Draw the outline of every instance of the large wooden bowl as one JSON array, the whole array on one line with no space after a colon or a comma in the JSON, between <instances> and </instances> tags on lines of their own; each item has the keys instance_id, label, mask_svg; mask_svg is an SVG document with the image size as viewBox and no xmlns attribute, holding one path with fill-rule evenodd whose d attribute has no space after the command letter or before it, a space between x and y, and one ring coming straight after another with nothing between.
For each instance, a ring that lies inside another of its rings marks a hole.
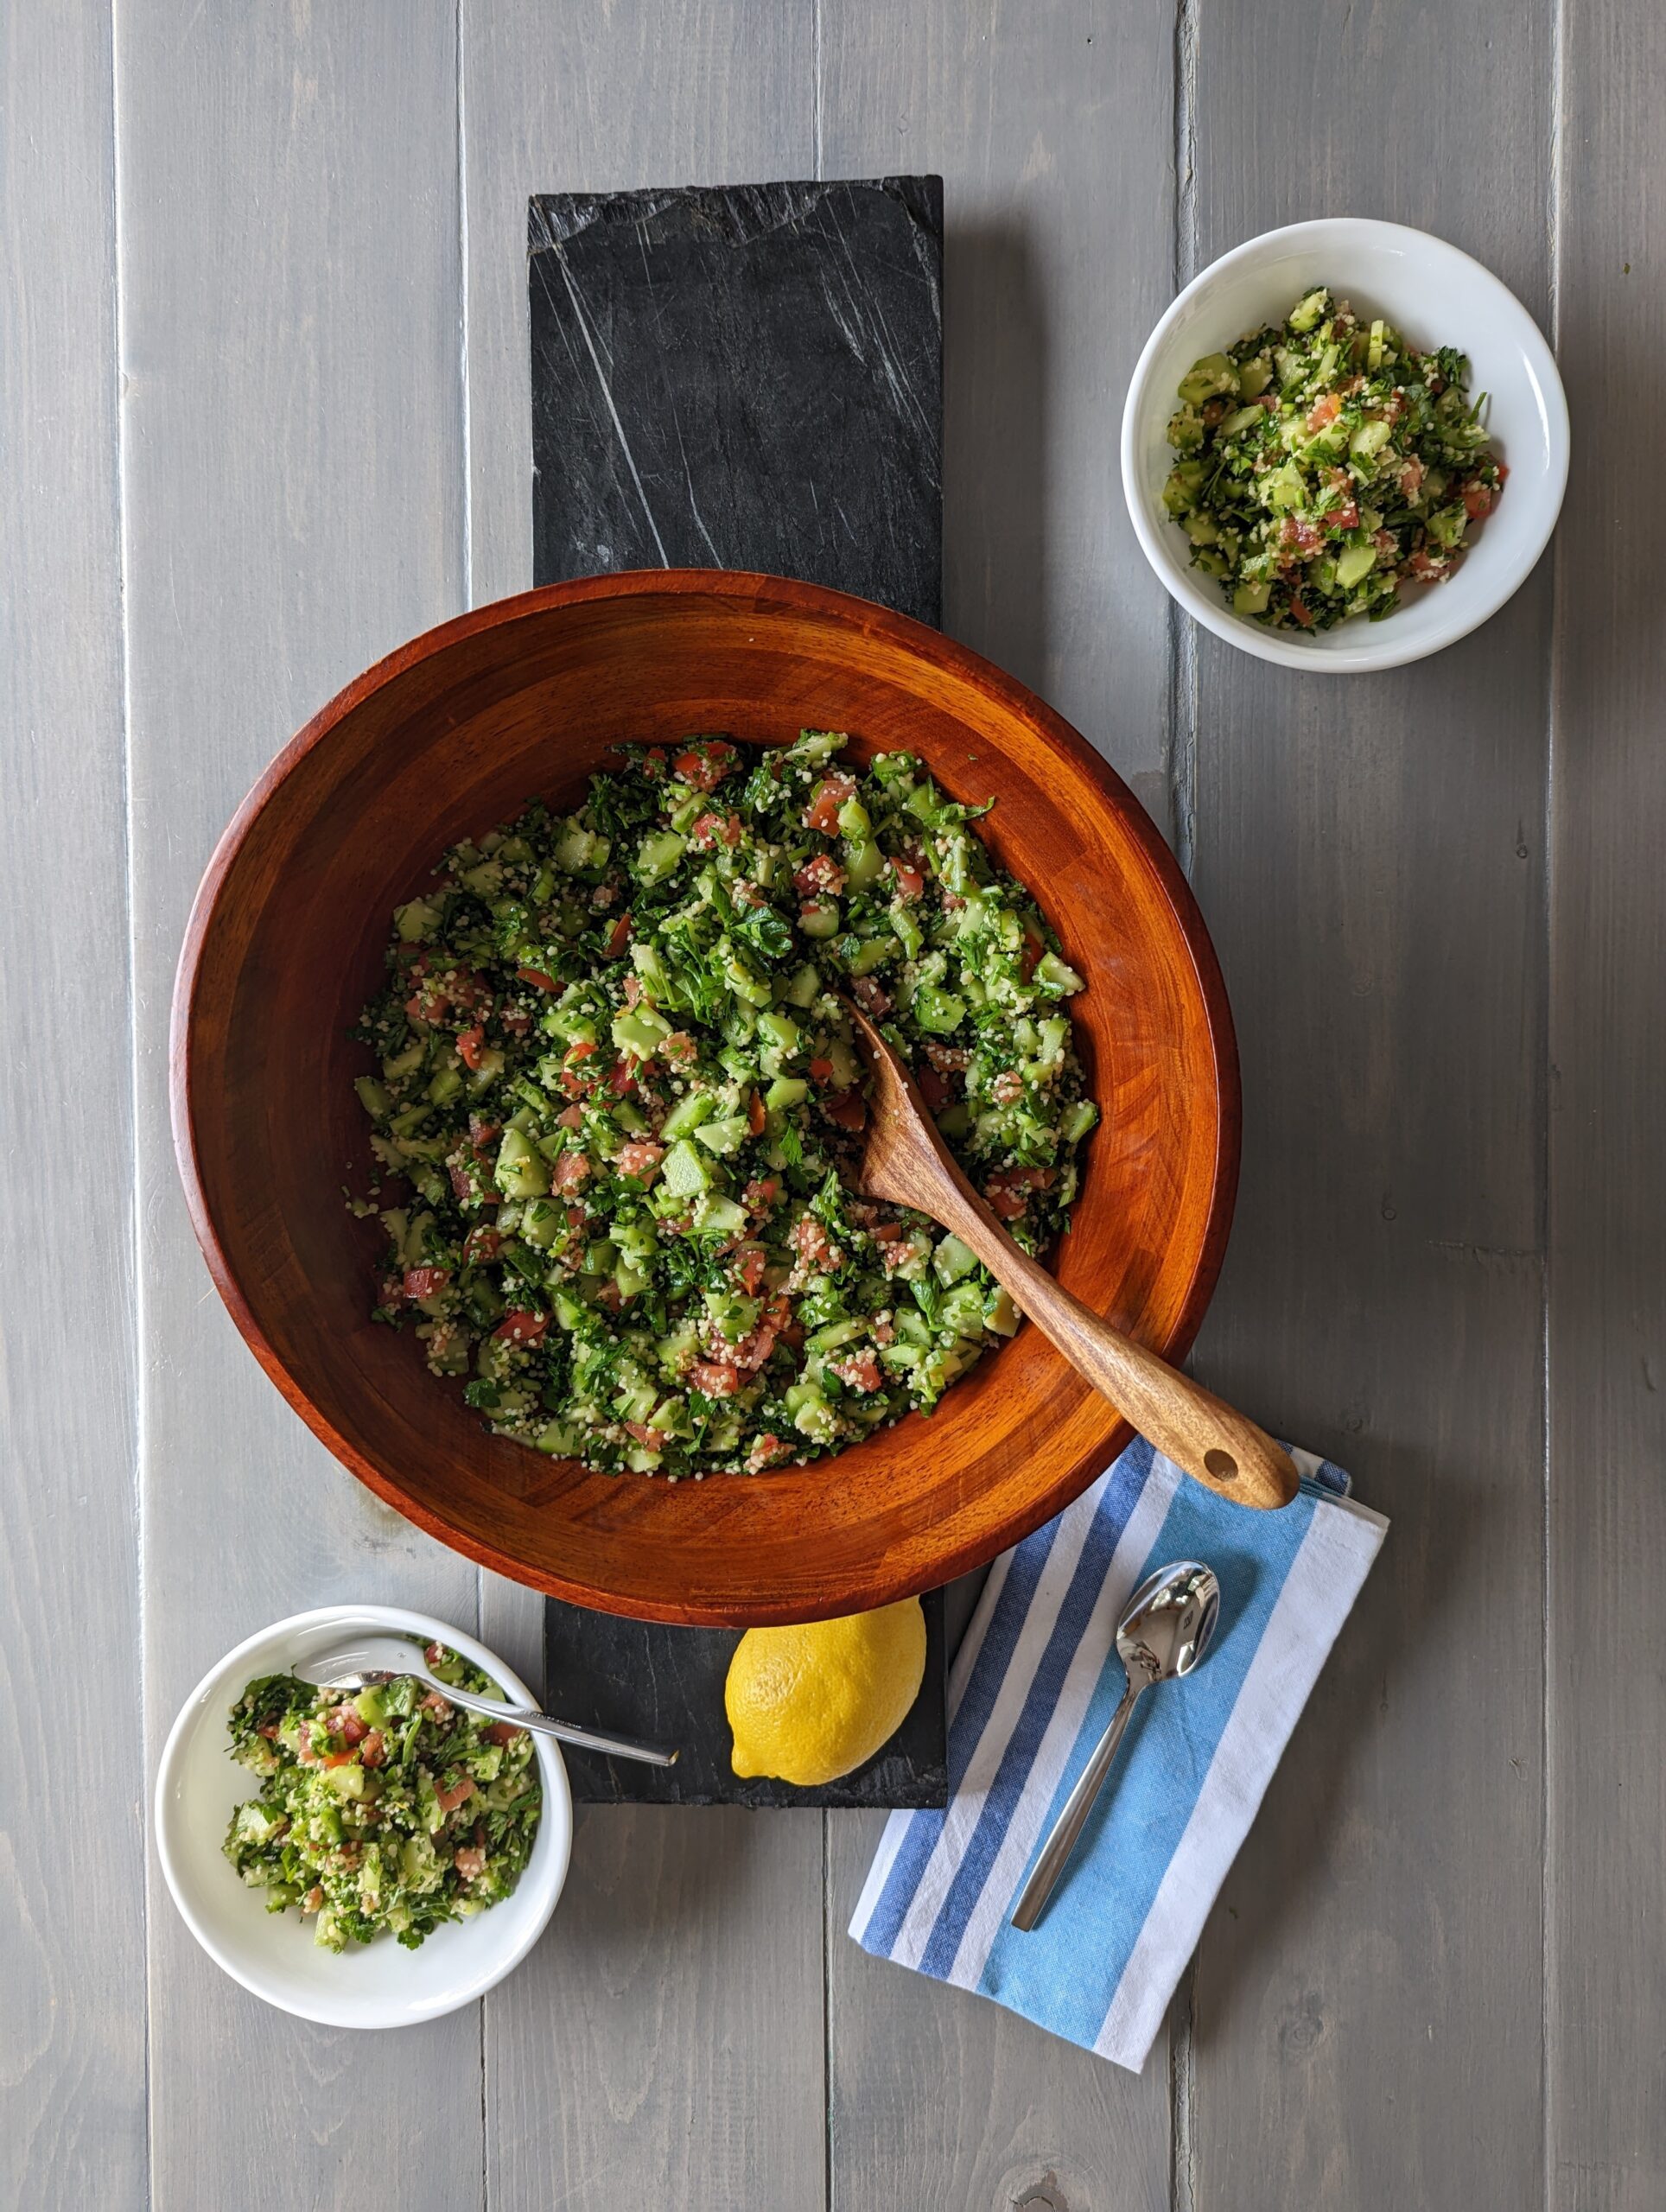
<instances>
[{"instance_id":1,"label":"large wooden bowl","mask_svg":"<svg viewBox=\"0 0 1666 2212\"><path fill-rule=\"evenodd\" d=\"M1148 1343L1180 1357L1201 1319L1224 1246L1236 1180L1239 1103L1234 1040L1218 967L1189 890L1148 817L1085 741L1023 687L932 630L845 594L765 576L690 570L588 578L486 607L416 639L351 684L293 740L243 804L209 865L188 925L175 992L171 1065L175 1145L196 1230L217 1287L259 1361L313 1431L380 1497L441 1540L503 1573L574 1601L640 1618L732 1625L837 1616L926 1589L984 1561L1066 1505L1129 1433L1032 1327L980 1364L927 1421L914 1415L836 1459L802 1469L685 1483L595 1474L484 1433L456 1389L429 1376L412 1340L368 1319L379 1230L353 1219L341 1199L344 1164L368 1156L352 1077L369 1064L346 1034L378 983L392 906L413 895L447 844L507 817L535 792L574 801L615 741L722 731L750 741L782 742L804 726L849 730L858 758L884 747L915 750L955 796L999 802L982 828L1003 863L1035 892L1091 988L1073 1003L1103 1125L1089 1142L1083 1194L1057 1266L1071 1290Z\"/></svg>"}]
</instances>

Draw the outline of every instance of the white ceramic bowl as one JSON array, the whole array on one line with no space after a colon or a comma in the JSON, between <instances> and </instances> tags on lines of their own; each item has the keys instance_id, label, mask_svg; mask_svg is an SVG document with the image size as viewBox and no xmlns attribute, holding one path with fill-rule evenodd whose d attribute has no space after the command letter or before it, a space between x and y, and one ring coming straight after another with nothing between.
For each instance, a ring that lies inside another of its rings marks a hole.
<instances>
[{"instance_id":1,"label":"white ceramic bowl","mask_svg":"<svg viewBox=\"0 0 1666 2212\"><path fill-rule=\"evenodd\" d=\"M1157 325L1137 362L1123 414L1122 464L1125 496L1143 550L1167 590L1210 631L1259 658L1309 671L1345 674L1394 667L1439 651L1486 621L1514 593L1534 568L1555 524L1567 480L1570 438L1565 397L1552 353L1529 315L1497 276L1450 244L1416 230L1377 220L1339 217L1291 226L1254 238L1218 259L1182 291ZM1490 395L1486 419L1495 448L1510 470L1504 494L1447 582L1407 592L1396 613L1376 623L1359 617L1311 636L1270 630L1232 612L1216 580L1189 566L1190 543L1161 506L1161 489L1174 460L1165 437L1180 379L1198 359L1284 316L1304 293L1323 282L1361 314L1383 315L1416 346L1454 346L1470 356L1472 395Z\"/></svg>"},{"instance_id":2,"label":"white ceramic bowl","mask_svg":"<svg viewBox=\"0 0 1666 2212\"><path fill-rule=\"evenodd\" d=\"M228 1757L228 1711L251 1677L283 1671L353 1631L372 1629L442 1642L493 1677L514 1702L534 1703L519 1678L483 1645L447 1624L400 1609L369 1605L323 1608L283 1620L238 1645L201 1681L175 1722L162 1755L155 1796L156 1838L164 1878L188 1926L214 1961L250 1992L286 2012L331 2026L375 2029L415 2024L467 2005L508 1974L532 1948L549 1923L565 1878L572 1837L571 1799L564 1766L555 1742L537 1738L544 1805L531 1859L512 1896L468 1920L440 1928L413 1952L386 1936L336 1955L315 1944L312 1926L296 1913L268 1914L260 1892L245 1886L220 1851L231 1813L257 1786L253 1777Z\"/></svg>"}]
</instances>

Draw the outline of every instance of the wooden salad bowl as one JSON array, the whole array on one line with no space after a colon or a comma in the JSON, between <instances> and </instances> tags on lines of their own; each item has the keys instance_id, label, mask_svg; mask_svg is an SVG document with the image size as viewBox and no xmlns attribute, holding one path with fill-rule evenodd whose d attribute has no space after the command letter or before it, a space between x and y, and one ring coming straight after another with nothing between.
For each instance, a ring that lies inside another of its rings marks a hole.
<instances>
[{"instance_id":1,"label":"wooden salad bowl","mask_svg":"<svg viewBox=\"0 0 1666 2212\"><path fill-rule=\"evenodd\" d=\"M413 1339L370 1319L381 1230L343 1204L343 1166L370 1157L352 1077L371 1064L347 1033L379 984L392 907L416 893L447 845L512 817L535 793L574 806L615 742L721 732L758 744L787 741L804 726L850 731L853 757L906 747L958 798L997 801L982 830L1003 864L1034 893L1091 988L1071 1003L1101 1126L1085 1144L1084 1185L1056 1272L1078 1297L1172 1360L1188 1348L1212 1289L1228 1232L1237 1169L1240 1092L1230 1020L1218 967L1192 896L1156 830L1126 787L1078 734L1017 682L931 629L868 602L795 581L717 571L653 571L577 580L484 607L415 639L350 684L292 740L243 804L207 868L186 934L173 1007L170 1081L176 1149L195 1229L217 1287L259 1361L308 1426L378 1496L440 1540L500 1573L574 1602L645 1619L733 1625L836 1617L928 1589L981 1564L1066 1506L1130 1435L1115 1410L1030 1326L951 1388L930 1421L913 1414L830 1461L696 1483L594 1473L485 1432L454 1384L431 1376Z\"/></svg>"}]
</instances>

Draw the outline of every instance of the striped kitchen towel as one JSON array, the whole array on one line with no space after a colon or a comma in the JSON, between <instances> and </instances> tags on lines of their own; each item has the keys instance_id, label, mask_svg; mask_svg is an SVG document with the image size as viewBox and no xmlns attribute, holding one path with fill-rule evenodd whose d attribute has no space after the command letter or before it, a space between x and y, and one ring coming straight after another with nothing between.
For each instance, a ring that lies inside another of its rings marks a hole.
<instances>
[{"instance_id":1,"label":"striped kitchen towel","mask_svg":"<svg viewBox=\"0 0 1666 2212\"><path fill-rule=\"evenodd\" d=\"M1326 1657L1369 1571L1388 1523L1348 1498L1349 1478L1332 1464L1298 1452L1301 1490L1281 1512L1258 1512L1222 1501L1137 1439L1071 1508L995 1562L949 1678L949 1808L892 1814L849 1929L867 1950L989 1997L1053 2032L1135 2071L1142 2066L1172 1993ZM1185 1557L1210 1564L1222 1586L1220 1622L1207 1656L1184 1685L1160 1685L1141 1698L1099 1801L1038 1925L1027 1934L1011 1928L1007 1916L1032 1862L1125 1688L1113 1631L1129 1594L1149 1573Z\"/></svg>"}]
</instances>

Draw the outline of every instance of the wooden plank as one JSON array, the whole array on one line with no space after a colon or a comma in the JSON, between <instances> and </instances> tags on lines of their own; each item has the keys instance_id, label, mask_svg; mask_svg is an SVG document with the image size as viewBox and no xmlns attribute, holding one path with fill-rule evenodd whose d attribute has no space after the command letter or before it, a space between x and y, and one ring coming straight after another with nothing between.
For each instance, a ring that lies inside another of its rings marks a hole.
<instances>
[{"instance_id":1,"label":"wooden plank","mask_svg":"<svg viewBox=\"0 0 1666 2212\"><path fill-rule=\"evenodd\" d=\"M457 610L463 589L455 25L449 4L358 0L291 12L203 10L176 0L136 0L117 21L128 649L141 1230L146 1704L149 1758L197 1675L235 1640L286 1612L357 1594L420 1605L467 1627L476 1617L475 1572L378 1506L302 1431L236 1338L196 1255L176 1181L164 1094L166 1022L175 957L198 874L233 806L283 741L343 681L407 635ZM193 1943L153 1873L149 1952L154 2206L476 2205L482 2196L480 2025L472 2012L394 2037L321 2031L266 2009L225 1979Z\"/></svg>"},{"instance_id":2,"label":"wooden plank","mask_svg":"<svg viewBox=\"0 0 1666 2212\"><path fill-rule=\"evenodd\" d=\"M1172 287L1172 11L1158 5L1042 3L1015 11L946 0L823 0L821 26L822 161L829 175L932 167L944 174L945 194L945 628L1032 683L1100 746L1162 823L1168 821L1167 612L1152 592L1116 487L1117 395ZM830 1815L828 1897L830 2170L834 2205L1167 2204L1169 2162L1167 2069L1161 2046L1138 2080L1058 2042L992 2005L867 1957L844 1933L879 1832L870 1815Z\"/></svg>"},{"instance_id":3,"label":"wooden plank","mask_svg":"<svg viewBox=\"0 0 1666 2212\"><path fill-rule=\"evenodd\" d=\"M1181 2086L1186 2200L1202 2211L1243 2203L1536 2205L1542 2200L1541 1967L1544 823L1549 567L1478 634L1421 665L1366 679L1301 678L1199 639L1196 709L1195 884L1222 955L1243 1052L1244 1173L1232 1253L1198 1354L1199 1374L1287 1433L1346 1463L1396 1526L1200 1946L1190 2078ZM1487 1L1250 11L1202 0L1187 125L1197 181L1199 263L1266 226L1348 207L1453 236L1545 315L1552 16L1550 0L1501 16Z\"/></svg>"},{"instance_id":4,"label":"wooden plank","mask_svg":"<svg viewBox=\"0 0 1666 2212\"><path fill-rule=\"evenodd\" d=\"M1552 834L1549 1609L1548 2199L1563 2212L1651 2212L1666 2200L1666 2101L1660 2084L1661 1994L1666 1985L1666 1611L1656 1564L1666 1552L1666 1400L1660 1395L1666 1367L1666 1185L1657 1115L1666 1071L1656 1010L1666 982L1666 899L1659 860L1666 810L1660 750L1666 645L1648 575L1666 482L1660 441L1637 435L1635 394L1666 346L1661 270L1666 251L1666 148L1650 90L1666 67L1666 19L1637 0L1576 0L1565 14L1557 340L1574 424L1574 471L1560 540Z\"/></svg>"},{"instance_id":5,"label":"wooden plank","mask_svg":"<svg viewBox=\"0 0 1666 2212\"><path fill-rule=\"evenodd\" d=\"M6 956L0 963L0 1126L6 1133L0 1205L7 1267L0 1295L0 1416L8 1447L0 1496L0 1606L7 1619L7 1695L0 1702L0 1769L9 1779L0 1820L0 1974L7 1995L0 2042L0 2200L47 2208L143 2202L146 2164L143 1865L134 1491L131 1122L122 726L111 53L107 10L89 1L12 16L0 45L0 441L6 455L7 527L0 536L0 741L8 766L8 803L0 811ZM93 1139L101 1166L92 1203L66 1207L63 1178L41 1170L73 1131Z\"/></svg>"},{"instance_id":6,"label":"wooden plank","mask_svg":"<svg viewBox=\"0 0 1666 2212\"><path fill-rule=\"evenodd\" d=\"M550 1938L486 2006L487 2186L493 2211L636 2199L719 2212L743 2204L819 2205L824 2174L821 1955L822 1830L818 1816L595 1807L580 1817L569 1891ZM477 602L525 588L531 579L525 200L531 191L760 181L813 174L814 19L810 0L755 13L710 0L651 6L630 0L596 12L465 0L462 7L470 592ZM530 1645L536 1601L488 1577L483 1632L501 1649Z\"/></svg>"}]
</instances>

